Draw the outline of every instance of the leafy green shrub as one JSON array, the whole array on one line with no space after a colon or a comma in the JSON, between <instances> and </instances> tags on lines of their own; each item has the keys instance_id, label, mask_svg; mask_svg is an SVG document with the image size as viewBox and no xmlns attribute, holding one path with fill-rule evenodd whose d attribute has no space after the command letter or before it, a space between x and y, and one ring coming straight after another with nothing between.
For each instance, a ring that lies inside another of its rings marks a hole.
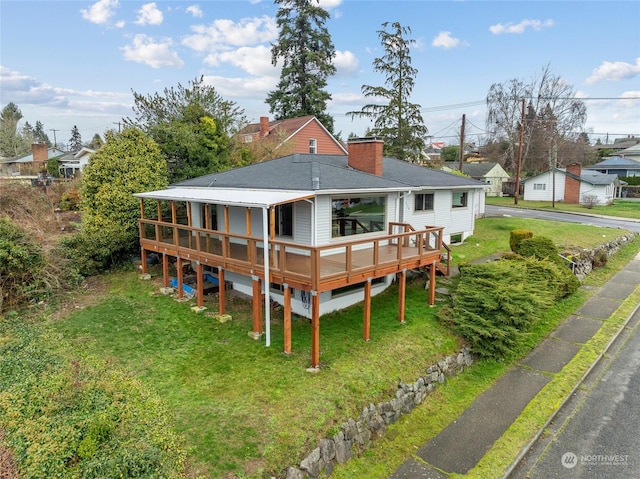
<instances>
[{"instance_id":1,"label":"leafy green shrub","mask_svg":"<svg viewBox=\"0 0 640 479\"><path fill-rule=\"evenodd\" d=\"M453 327L470 345L473 351L485 357L499 358L508 357L518 352L525 336L532 326L553 302L556 295L552 285L542 272L544 268L538 264L538 260L514 257L510 260L504 260L482 264L470 264L460 268L460 274L457 291L452 297L452 304L440 310L441 319L450 323Z\"/></svg>"},{"instance_id":2,"label":"leafy green shrub","mask_svg":"<svg viewBox=\"0 0 640 479\"><path fill-rule=\"evenodd\" d=\"M59 207L64 211L74 211L78 210L80 205L81 199L79 189L73 188L62 193Z\"/></svg>"},{"instance_id":3,"label":"leafy green shrub","mask_svg":"<svg viewBox=\"0 0 640 479\"><path fill-rule=\"evenodd\" d=\"M38 244L35 243L27 233L20 228L8 217L0 217L0 312L10 307L15 307L29 301L38 301L46 298L51 292L51 286L48 282L44 271L47 263Z\"/></svg>"},{"instance_id":4,"label":"leafy green shrub","mask_svg":"<svg viewBox=\"0 0 640 479\"><path fill-rule=\"evenodd\" d=\"M29 324L17 314L7 316L0 321L0 405L0 429L5 432L5 440L13 452L22 477L48 477L97 479L136 478L181 478L186 454L173 430L170 412L159 398L145 388L142 383L110 364L95 362L90 358L74 361L66 360L64 346L57 335L52 335L43 325Z\"/></svg>"},{"instance_id":5,"label":"leafy green shrub","mask_svg":"<svg viewBox=\"0 0 640 479\"><path fill-rule=\"evenodd\" d=\"M534 234L528 230L513 230L510 234L510 240L509 242L511 251L516 252L514 253L519 253L518 249L521 242L525 239L532 238Z\"/></svg>"}]
</instances>

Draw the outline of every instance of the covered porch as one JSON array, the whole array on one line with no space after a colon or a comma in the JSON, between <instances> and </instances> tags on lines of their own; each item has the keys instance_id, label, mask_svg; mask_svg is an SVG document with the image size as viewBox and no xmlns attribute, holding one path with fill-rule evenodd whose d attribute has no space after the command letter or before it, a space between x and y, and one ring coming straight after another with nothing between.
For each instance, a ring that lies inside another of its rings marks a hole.
<instances>
[{"instance_id":1,"label":"covered porch","mask_svg":"<svg viewBox=\"0 0 640 479\"><path fill-rule=\"evenodd\" d=\"M226 313L225 273L235 273L250 278L252 286L253 335L256 339L266 334L266 346L270 346L270 284L280 285L282 291L284 318L284 353L291 353L291 292L293 288L307 292L311 298L311 324L312 330L311 369L320 367L319 329L320 323L320 293L362 283L364 291L363 340L370 340L371 291L372 280L394 274L398 282L398 321L404 322L406 273L410 269L428 268L430 277L428 297L429 304L435 304L435 272L441 257L443 228L430 226L416 232L409 224L389 223L387 232L319 246L312 246L275 239L275 206L280 203L261 204L265 235L257 236L251 232L253 206L245 205L245 234L230 233L229 203L223 205L224 214L219 229L212 229L212 225L194 226L188 206L185 219L178 214L178 203L185 199L146 197L146 201L153 200L158 203L151 210L142 196L139 229L143 273L146 272L146 254L153 252L161 256L164 286L169 287L169 261L175 260L179 297L183 294L183 263L190 262L196 274L196 298L199 306L203 305L205 269L215 271L219 287L218 307L220 315ZM212 207L212 203L204 203L205 210ZM155 209L158 214L148 214ZM211 216L205 211L205 219Z\"/></svg>"}]
</instances>

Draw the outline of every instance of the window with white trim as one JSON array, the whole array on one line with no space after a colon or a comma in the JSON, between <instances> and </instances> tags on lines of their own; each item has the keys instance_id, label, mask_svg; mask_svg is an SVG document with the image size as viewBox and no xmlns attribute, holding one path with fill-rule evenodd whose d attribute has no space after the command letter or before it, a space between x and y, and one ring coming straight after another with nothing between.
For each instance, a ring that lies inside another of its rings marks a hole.
<instances>
[{"instance_id":1,"label":"window with white trim","mask_svg":"<svg viewBox=\"0 0 640 479\"><path fill-rule=\"evenodd\" d=\"M317 152L317 140L314 138L310 138L309 141L309 153L312 154L316 154Z\"/></svg>"},{"instance_id":2,"label":"window with white trim","mask_svg":"<svg viewBox=\"0 0 640 479\"><path fill-rule=\"evenodd\" d=\"M459 208L466 207L467 205L468 198L468 194L465 190L465 192L454 192L456 191L452 192L452 208Z\"/></svg>"},{"instance_id":3,"label":"window with white trim","mask_svg":"<svg viewBox=\"0 0 640 479\"><path fill-rule=\"evenodd\" d=\"M434 193L421 193L415 195L415 199L414 210L417 211L432 211L434 206Z\"/></svg>"},{"instance_id":4,"label":"window with white trim","mask_svg":"<svg viewBox=\"0 0 640 479\"><path fill-rule=\"evenodd\" d=\"M536 191L546 191L546 184L544 183L534 183L533 186L533 190Z\"/></svg>"}]
</instances>

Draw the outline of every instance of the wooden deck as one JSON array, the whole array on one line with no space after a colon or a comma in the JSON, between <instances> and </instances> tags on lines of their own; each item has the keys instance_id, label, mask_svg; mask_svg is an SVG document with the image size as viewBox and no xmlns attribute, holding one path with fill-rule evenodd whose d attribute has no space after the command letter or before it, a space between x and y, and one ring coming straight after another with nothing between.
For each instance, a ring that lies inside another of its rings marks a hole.
<instances>
[{"instance_id":1,"label":"wooden deck","mask_svg":"<svg viewBox=\"0 0 640 479\"><path fill-rule=\"evenodd\" d=\"M442 242L442 228L427 228L423 230L375 236L368 239L360 239L316 247L275 240L269 240L269 283L286 284L292 287L304 290L322 292L411 269L423 267L440 261ZM204 265L249 276L257 276L264 280L264 239L145 219L140 219L140 242L143 249L191 261L196 261Z\"/></svg>"}]
</instances>

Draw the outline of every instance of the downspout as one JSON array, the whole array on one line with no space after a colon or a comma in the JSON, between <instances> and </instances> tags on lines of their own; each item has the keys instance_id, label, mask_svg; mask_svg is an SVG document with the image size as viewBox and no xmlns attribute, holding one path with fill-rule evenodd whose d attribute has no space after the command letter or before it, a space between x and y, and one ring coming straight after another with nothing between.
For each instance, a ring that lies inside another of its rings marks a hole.
<instances>
[{"instance_id":1,"label":"downspout","mask_svg":"<svg viewBox=\"0 0 640 479\"><path fill-rule=\"evenodd\" d=\"M263 247L264 255L263 253L264 267L264 282L265 320L266 346L270 347L270 284L269 280L270 276L269 265L269 243L268 220L268 213L269 207L262 207L263 217Z\"/></svg>"}]
</instances>

